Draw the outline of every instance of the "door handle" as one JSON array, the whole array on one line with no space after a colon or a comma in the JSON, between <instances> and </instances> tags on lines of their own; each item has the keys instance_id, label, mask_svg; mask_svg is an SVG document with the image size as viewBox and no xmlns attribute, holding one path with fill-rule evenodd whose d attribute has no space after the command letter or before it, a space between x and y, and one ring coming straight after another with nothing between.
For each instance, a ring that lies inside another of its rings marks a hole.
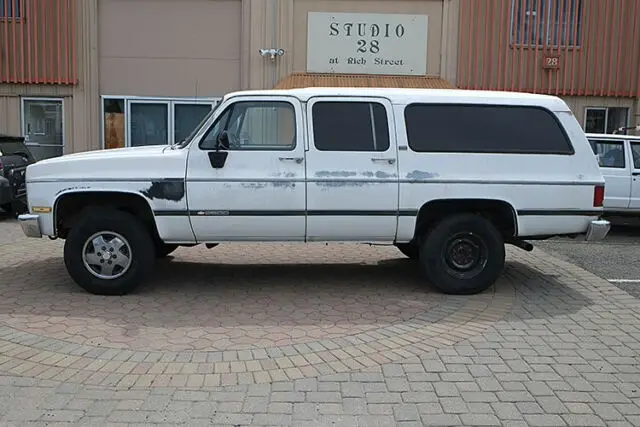
<instances>
[{"instance_id":1,"label":"door handle","mask_svg":"<svg viewBox=\"0 0 640 427\"><path fill-rule=\"evenodd\" d=\"M634 172L633 171L632 176L640 176L640 172Z\"/></svg>"},{"instance_id":2,"label":"door handle","mask_svg":"<svg viewBox=\"0 0 640 427\"><path fill-rule=\"evenodd\" d=\"M302 157L279 157L279 160L282 161L294 161L298 164L303 163L301 162L305 159Z\"/></svg>"},{"instance_id":3,"label":"door handle","mask_svg":"<svg viewBox=\"0 0 640 427\"><path fill-rule=\"evenodd\" d=\"M371 158L371 161L374 162L385 162L389 164L389 165L393 165L396 161L396 159L394 158Z\"/></svg>"}]
</instances>

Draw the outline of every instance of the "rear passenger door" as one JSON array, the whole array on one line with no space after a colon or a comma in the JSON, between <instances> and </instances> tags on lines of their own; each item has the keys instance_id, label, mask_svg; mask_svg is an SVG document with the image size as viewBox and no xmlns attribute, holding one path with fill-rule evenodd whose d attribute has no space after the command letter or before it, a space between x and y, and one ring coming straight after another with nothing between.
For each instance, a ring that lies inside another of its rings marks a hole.
<instances>
[{"instance_id":1,"label":"rear passenger door","mask_svg":"<svg viewBox=\"0 0 640 427\"><path fill-rule=\"evenodd\" d=\"M306 162L307 190L307 239L311 241L345 240L379 242L393 242L396 237L398 201L398 168L394 120L391 103L387 99L367 97L359 98L327 97L317 97L309 100L307 107L309 146Z\"/></svg>"},{"instance_id":2,"label":"rear passenger door","mask_svg":"<svg viewBox=\"0 0 640 427\"><path fill-rule=\"evenodd\" d=\"M633 164L632 175L632 186L630 202L630 209L640 209L640 142L632 141L630 144L632 159L631 160ZM606 189L605 192L606 195Z\"/></svg>"},{"instance_id":3,"label":"rear passenger door","mask_svg":"<svg viewBox=\"0 0 640 427\"><path fill-rule=\"evenodd\" d=\"M590 139L591 146L598 159L599 165L602 173L605 179L605 197L604 204L605 210L628 209L631 192L631 166L626 158L624 140L594 139Z\"/></svg>"}]
</instances>

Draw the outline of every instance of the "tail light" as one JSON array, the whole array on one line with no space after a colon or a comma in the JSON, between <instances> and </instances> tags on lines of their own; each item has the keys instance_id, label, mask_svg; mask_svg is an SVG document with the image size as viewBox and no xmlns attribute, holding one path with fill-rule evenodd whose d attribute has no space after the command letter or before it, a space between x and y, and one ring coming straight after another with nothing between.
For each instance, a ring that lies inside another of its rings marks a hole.
<instances>
[{"instance_id":1,"label":"tail light","mask_svg":"<svg viewBox=\"0 0 640 427\"><path fill-rule=\"evenodd\" d=\"M604 198L605 190L605 186L603 185L596 185L594 188L594 193L593 206L596 207L603 207Z\"/></svg>"}]
</instances>

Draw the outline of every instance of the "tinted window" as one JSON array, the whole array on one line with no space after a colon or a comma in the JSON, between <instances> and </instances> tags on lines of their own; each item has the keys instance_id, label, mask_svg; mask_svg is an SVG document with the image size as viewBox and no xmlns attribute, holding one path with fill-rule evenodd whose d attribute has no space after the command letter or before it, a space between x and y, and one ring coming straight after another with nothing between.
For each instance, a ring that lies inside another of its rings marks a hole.
<instances>
[{"instance_id":1,"label":"tinted window","mask_svg":"<svg viewBox=\"0 0 640 427\"><path fill-rule=\"evenodd\" d=\"M480 105L413 104L406 107L405 116L409 145L412 150L420 152L455 152L572 154L573 150L567 137L554 116L544 109L532 107Z\"/></svg>"},{"instance_id":2,"label":"tinted window","mask_svg":"<svg viewBox=\"0 0 640 427\"><path fill-rule=\"evenodd\" d=\"M220 115L201 141L200 148L208 150L215 149L218 136L225 130L229 137L229 146L223 148L229 150L292 150L296 143L296 126L294 106L286 102L252 102L238 102L231 105Z\"/></svg>"},{"instance_id":3,"label":"tinted window","mask_svg":"<svg viewBox=\"0 0 640 427\"><path fill-rule=\"evenodd\" d=\"M640 169L640 143L631 143L631 144L634 166L635 169Z\"/></svg>"},{"instance_id":4,"label":"tinted window","mask_svg":"<svg viewBox=\"0 0 640 427\"><path fill-rule=\"evenodd\" d=\"M389 131L386 110L382 104L362 102L316 102L312 109L313 121L314 143L317 149L321 151L385 151L389 149Z\"/></svg>"},{"instance_id":5,"label":"tinted window","mask_svg":"<svg viewBox=\"0 0 640 427\"><path fill-rule=\"evenodd\" d=\"M597 156L600 167L617 168L626 168L624 149L624 146L623 142L610 141L604 140L590 140L593 152Z\"/></svg>"}]
</instances>

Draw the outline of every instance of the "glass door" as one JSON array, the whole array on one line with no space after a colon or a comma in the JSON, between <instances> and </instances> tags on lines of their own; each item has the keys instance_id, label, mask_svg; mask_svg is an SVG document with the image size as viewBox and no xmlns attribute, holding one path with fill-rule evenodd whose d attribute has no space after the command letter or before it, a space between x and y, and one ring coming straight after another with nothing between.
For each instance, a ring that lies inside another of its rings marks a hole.
<instances>
[{"instance_id":1,"label":"glass door","mask_svg":"<svg viewBox=\"0 0 640 427\"><path fill-rule=\"evenodd\" d=\"M62 99L28 98L23 98L22 103L22 130L26 144L36 160L41 160L64 155L64 111Z\"/></svg>"}]
</instances>

